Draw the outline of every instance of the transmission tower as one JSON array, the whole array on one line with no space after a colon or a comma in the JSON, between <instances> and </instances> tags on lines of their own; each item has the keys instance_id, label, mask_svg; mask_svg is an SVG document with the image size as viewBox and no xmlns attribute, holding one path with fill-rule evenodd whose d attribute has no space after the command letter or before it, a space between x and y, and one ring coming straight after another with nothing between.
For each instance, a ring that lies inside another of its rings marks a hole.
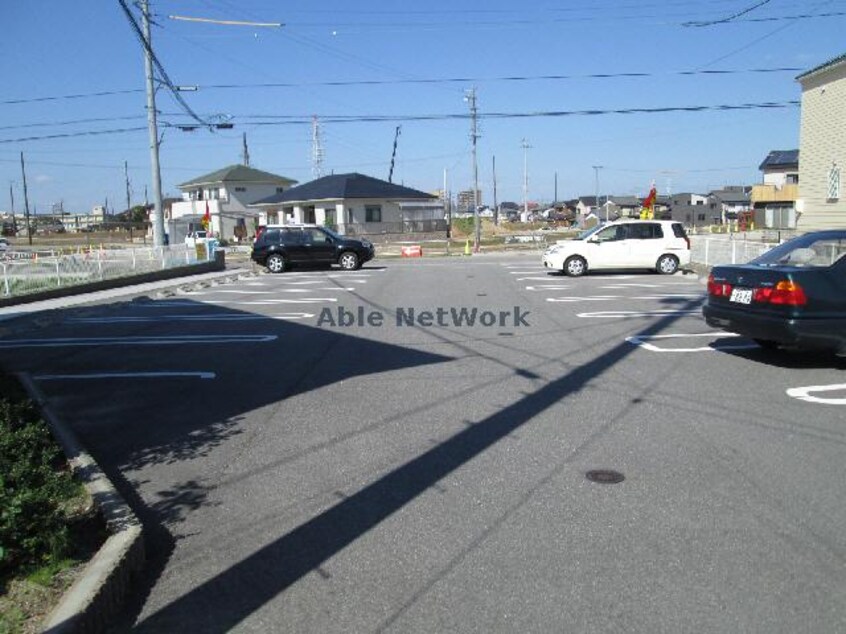
<instances>
[{"instance_id":1,"label":"transmission tower","mask_svg":"<svg viewBox=\"0 0 846 634\"><path fill-rule=\"evenodd\" d=\"M322 138L319 120L317 116L313 116L312 119L312 176L316 179L323 176L323 166L324 152L322 142Z\"/></svg>"}]
</instances>

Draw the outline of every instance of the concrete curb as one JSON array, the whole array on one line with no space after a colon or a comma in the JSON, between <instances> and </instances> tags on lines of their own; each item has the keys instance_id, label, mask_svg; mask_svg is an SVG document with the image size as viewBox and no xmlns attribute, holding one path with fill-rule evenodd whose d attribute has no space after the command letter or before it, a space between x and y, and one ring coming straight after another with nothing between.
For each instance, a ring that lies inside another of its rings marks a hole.
<instances>
[{"instance_id":1,"label":"concrete curb","mask_svg":"<svg viewBox=\"0 0 846 634\"><path fill-rule=\"evenodd\" d=\"M104 632L111 617L117 614L128 594L132 576L143 568L145 557L142 527L138 519L90 454L86 452L73 431L56 416L33 381L27 374L21 373L18 377L31 398L37 405L57 440L61 444L76 475L81 479L106 523L111 534L86 567L83 573L64 595L60 603L43 623L44 631L52 634Z\"/></svg>"}]
</instances>

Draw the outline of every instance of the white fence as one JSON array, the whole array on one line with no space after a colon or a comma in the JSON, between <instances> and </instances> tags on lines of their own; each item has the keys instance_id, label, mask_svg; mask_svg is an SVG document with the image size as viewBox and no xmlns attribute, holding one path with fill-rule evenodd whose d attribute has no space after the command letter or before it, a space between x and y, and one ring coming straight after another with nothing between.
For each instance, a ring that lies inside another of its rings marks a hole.
<instances>
[{"instance_id":1,"label":"white fence","mask_svg":"<svg viewBox=\"0 0 846 634\"><path fill-rule=\"evenodd\" d=\"M63 254L58 252L18 251L0 255L0 297L10 297L92 282L152 272L197 263L206 259L199 259L196 248L181 245L166 247L155 247L124 249L101 249L81 250L77 253Z\"/></svg>"},{"instance_id":2,"label":"white fence","mask_svg":"<svg viewBox=\"0 0 846 634\"><path fill-rule=\"evenodd\" d=\"M691 236L691 262L711 266L721 264L740 264L748 262L774 247L778 244L721 237Z\"/></svg>"}]
</instances>

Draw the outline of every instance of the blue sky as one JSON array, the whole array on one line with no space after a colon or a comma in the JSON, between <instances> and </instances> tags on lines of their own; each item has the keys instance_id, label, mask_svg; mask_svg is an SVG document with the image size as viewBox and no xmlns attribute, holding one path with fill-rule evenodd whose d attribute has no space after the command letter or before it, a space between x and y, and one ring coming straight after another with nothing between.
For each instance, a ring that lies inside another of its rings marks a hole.
<instances>
[{"instance_id":1,"label":"blue sky","mask_svg":"<svg viewBox=\"0 0 846 634\"><path fill-rule=\"evenodd\" d=\"M601 193L645 196L653 179L660 192L705 191L729 184L750 184L759 180L758 165L771 149L795 149L799 143L799 108L589 115L493 117L492 113L534 115L538 113L665 108L798 101L797 70L753 74L749 69L808 69L845 52L846 0L576 0L567 2L436 0L426 2L265 0L151 0L154 50L174 83L201 87L183 95L190 107L204 118L231 117L232 130L184 132L173 126L190 121L166 90L157 92L162 128L161 164L164 192L177 196L177 184L240 160L242 133L247 134L252 166L305 182L312 178L310 117L321 118L325 173L357 171L385 179L388 175L395 126L402 125L393 180L427 192L442 187L445 169L451 191L472 187L470 121L448 115L468 115L465 91L475 86L480 119L478 154L480 185L485 203L491 203L495 156L498 200L522 200L525 137L530 200L552 200L557 172L559 200L595 192L597 171ZM124 160L128 163L133 205L142 202L151 178L146 125L142 50L117 0L1 2L0 70L6 87L0 100L0 209L9 210L11 185L17 210L22 209L21 151L26 157L30 205L42 212L61 200L67 212L84 213L107 198L118 212L125 207ZM170 19L172 15L227 20L284 22L282 29L219 25ZM354 119L388 115L406 120L369 122ZM66 138L19 140L59 134L77 135ZM126 132L93 135L87 133L129 128ZM643 77L584 77L642 73ZM701 74L719 70L743 71L729 74ZM104 92L120 94L67 98Z\"/></svg>"}]
</instances>

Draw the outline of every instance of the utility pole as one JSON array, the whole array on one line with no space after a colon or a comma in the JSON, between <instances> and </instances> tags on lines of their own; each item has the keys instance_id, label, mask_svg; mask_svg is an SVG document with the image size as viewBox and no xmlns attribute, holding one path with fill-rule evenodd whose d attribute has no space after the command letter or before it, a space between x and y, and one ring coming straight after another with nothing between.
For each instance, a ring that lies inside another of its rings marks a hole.
<instances>
[{"instance_id":1,"label":"utility pole","mask_svg":"<svg viewBox=\"0 0 846 634\"><path fill-rule=\"evenodd\" d=\"M242 157L243 165L249 167L250 165L250 157L247 142L247 138L246 133L243 133L242 140Z\"/></svg>"},{"instance_id":2,"label":"utility pole","mask_svg":"<svg viewBox=\"0 0 846 634\"><path fill-rule=\"evenodd\" d=\"M495 154L492 158L493 187L493 194L494 216L494 223L497 227L499 223L499 212L497 198L497 192L496 169L496 161Z\"/></svg>"},{"instance_id":3,"label":"utility pole","mask_svg":"<svg viewBox=\"0 0 846 634\"><path fill-rule=\"evenodd\" d=\"M401 126L397 126L395 130L395 136L393 144L393 148L392 153L390 167L388 182L391 183L394 169L396 153L397 149L398 142L398 138L401 132Z\"/></svg>"},{"instance_id":4,"label":"utility pole","mask_svg":"<svg viewBox=\"0 0 846 634\"><path fill-rule=\"evenodd\" d=\"M474 208L474 252L478 253L480 251L481 233L481 226L479 214L479 197L478 174L477 149L477 141L479 137L477 122L477 114L476 87L466 91L465 99L469 104L471 113L472 125L471 130L472 156L474 180L473 192Z\"/></svg>"},{"instance_id":5,"label":"utility pole","mask_svg":"<svg viewBox=\"0 0 846 634\"><path fill-rule=\"evenodd\" d=\"M595 194L597 209L599 206L599 170L603 169L603 166L599 165L594 165L593 168L595 172ZM606 205L606 223L608 220L608 210Z\"/></svg>"},{"instance_id":6,"label":"utility pole","mask_svg":"<svg viewBox=\"0 0 846 634\"><path fill-rule=\"evenodd\" d=\"M445 167L443 175L443 195L442 197L444 201L447 220L446 236L448 240L451 238L451 196L448 191L448 171ZM449 248L449 241L447 245Z\"/></svg>"},{"instance_id":7,"label":"utility pole","mask_svg":"<svg viewBox=\"0 0 846 634\"><path fill-rule=\"evenodd\" d=\"M527 150L531 147L524 137L522 140L521 146L524 152L524 178L523 189L524 217L523 221L527 221L528 217L528 180L527 157Z\"/></svg>"},{"instance_id":8,"label":"utility pole","mask_svg":"<svg viewBox=\"0 0 846 634\"><path fill-rule=\"evenodd\" d=\"M14 187L14 181L10 181L10 185L9 189L11 205L12 223L14 233L17 234L17 225L15 212Z\"/></svg>"},{"instance_id":9,"label":"utility pole","mask_svg":"<svg viewBox=\"0 0 846 634\"><path fill-rule=\"evenodd\" d=\"M316 115L312 117L312 176L316 179L323 176L323 168L324 152L322 144L322 138L319 119Z\"/></svg>"},{"instance_id":10,"label":"utility pole","mask_svg":"<svg viewBox=\"0 0 846 634\"><path fill-rule=\"evenodd\" d=\"M554 176L554 204L558 204L558 175L557 171L555 171Z\"/></svg>"},{"instance_id":11,"label":"utility pole","mask_svg":"<svg viewBox=\"0 0 846 634\"><path fill-rule=\"evenodd\" d=\"M125 177L126 199L127 210L128 220L132 220L131 207L130 184L128 173L128 164L126 160L124 163Z\"/></svg>"},{"instance_id":12,"label":"utility pole","mask_svg":"<svg viewBox=\"0 0 846 634\"><path fill-rule=\"evenodd\" d=\"M153 245L161 248L165 243L164 212L161 185L161 175L159 159L159 142L157 126L157 114L155 100L155 92L152 53L152 45L149 14L149 0L140 0L144 40L147 112L151 162L151 171L154 203L153 226Z\"/></svg>"},{"instance_id":13,"label":"utility pole","mask_svg":"<svg viewBox=\"0 0 846 634\"><path fill-rule=\"evenodd\" d=\"M25 169L24 158L23 152L21 152L21 163L25 209L25 217L28 241L28 245L32 245L32 229L30 225L29 207L28 198L28 192Z\"/></svg>"}]
</instances>

